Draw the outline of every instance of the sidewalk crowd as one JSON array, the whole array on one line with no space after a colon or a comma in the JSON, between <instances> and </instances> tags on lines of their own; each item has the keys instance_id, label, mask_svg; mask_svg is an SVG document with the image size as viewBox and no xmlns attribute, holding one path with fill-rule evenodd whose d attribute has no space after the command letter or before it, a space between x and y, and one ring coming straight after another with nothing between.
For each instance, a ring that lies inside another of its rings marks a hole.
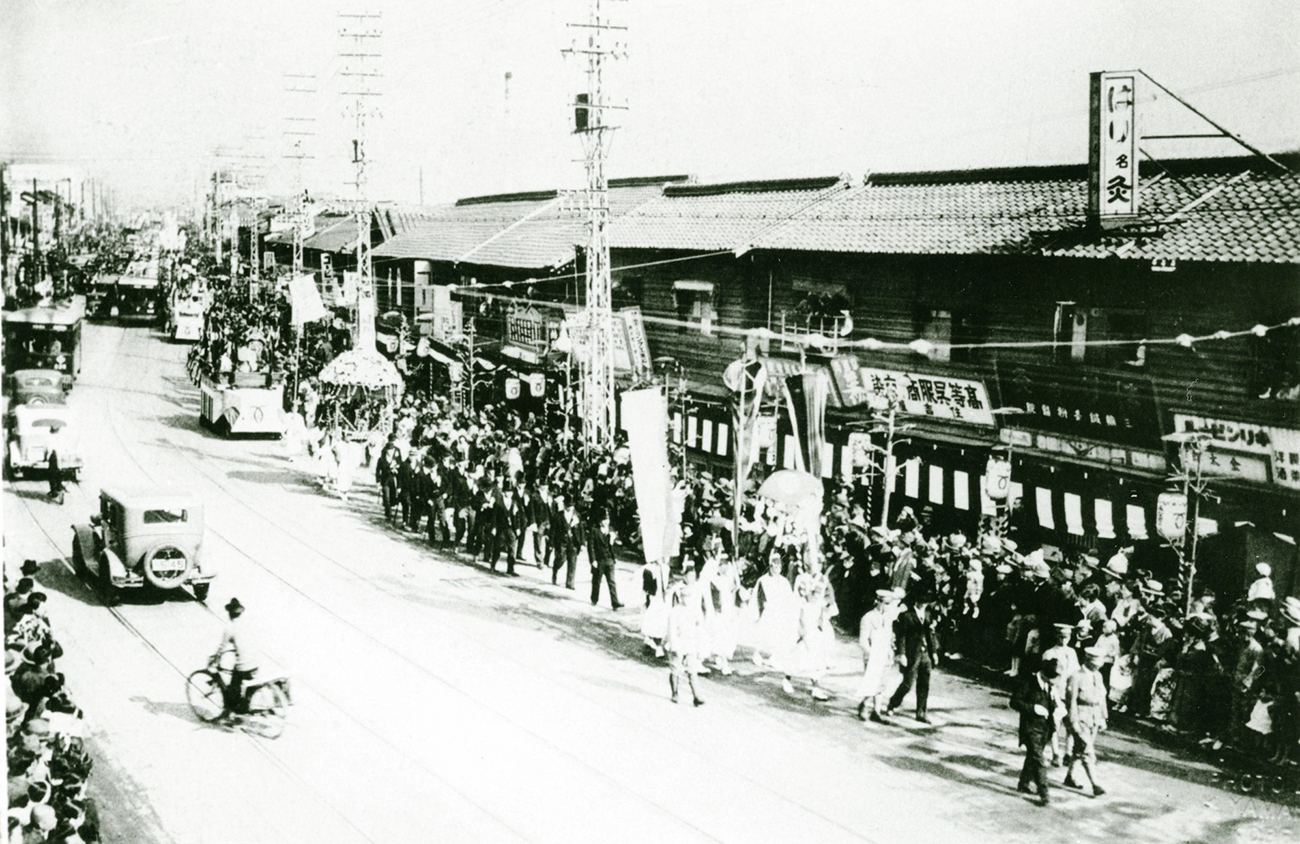
<instances>
[{"instance_id":1,"label":"sidewalk crowd","mask_svg":"<svg viewBox=\"0 0 1300 844\"><path fill-rule=\"evenodd\" d=\"M56 662L63 654L44 607L46 594L36 589L37 563L29 559L22 564L22 576L12 587L5 572L4 595L8 785L6 840L13 844L66 844L99 841L99 820L94 800L86 796L87 780L93 764L83 745L84 723L82 711L68 698L63 675L56 670Z\"/></svg>"}]
</instances>

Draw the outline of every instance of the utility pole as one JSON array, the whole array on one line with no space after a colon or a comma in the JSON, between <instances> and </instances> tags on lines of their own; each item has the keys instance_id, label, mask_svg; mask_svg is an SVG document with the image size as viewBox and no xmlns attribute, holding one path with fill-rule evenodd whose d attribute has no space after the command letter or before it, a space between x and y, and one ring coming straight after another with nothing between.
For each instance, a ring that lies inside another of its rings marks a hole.
<instances>
[{"instance_id":1,"label":"utility pole","mask_svg":"<svg viewBox=\"0 0 1300 844\"><path fill-rule=\"evenodd\" d=\"M586 56L587 92L576 97L574 133L582 136L586 171L586 204L588 231L586 257L586 351L583 372L583 439L588 447L612 446L615 434L614 413L614 332L607 229L609 221L608 182L605 168L611 139L609 133L616 127L606 122L605 111L621 107L608 104L603 84L606 59L625 56L625 45L610 38L609 33L626 31L626 27L610 25L602 6L610 0L592 0L588 22L568 26L585 31L586 37L566 50L565 54Z\"/></svg>"},{"instance_id":2,"label":"utility pole","mask_svg":"<svg viewBox=\"0 0 1300 844\"><path fill-rule=\"evenodd\" d=\"M287 127L283 134L290 142L293 152L283 157L296 162L293 200L290 211L294 232L292 272L295 277L304 272L303 243L307 226L307 212L304 196L304 187L302 173L302 162L315 157L304 153L305 140L316 135L309 129L315 118L297 115L285 118ZM299 94L316 94L315 75L285 74L287 83L284 91Z\"/></svg>"},{"instance_id":3,"label":"utility pole","mask_svg":"<svg viewBox=\"0 0 1300 844\"><path fill-rule=\"evenodd\" d=\"M383 56L376 48L383 33L372 25L383 16L370 13L341 13L340 17L348 21L353 28L339 30L344 45L338 56L344 60L345 68L341 73L351 84L345 86L344 96L352 98L351 110L354 121L353 148L355 213L357 226L356 265L357 282L356 323L354 330L354 348L375 350L375 314L373 270L371 250L371 211L367 198L367 169L368 161L365 136L367 119L378 112L370 103L381 94L373 88L373 81L382 75L374 69L373 62Z\"/></svg>"},{"instance_id":4,"label":"utility pole","mask_svg":"<svg viewBox=\"0 0 1300 844\"><path fill-rule=\"evenodd\" d=\"M8 262L9 246L9 229L8 206L6 195L6 166L0 162L0 290L5 300L13 294L9 284Z\"/></svg>"}]
</instances>

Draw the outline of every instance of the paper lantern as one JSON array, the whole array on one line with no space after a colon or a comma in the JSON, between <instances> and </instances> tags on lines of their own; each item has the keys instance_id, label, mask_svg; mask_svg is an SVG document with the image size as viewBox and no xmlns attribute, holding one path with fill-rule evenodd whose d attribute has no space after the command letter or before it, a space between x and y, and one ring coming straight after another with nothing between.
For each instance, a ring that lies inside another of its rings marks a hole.
<instances>
[{"instance_id":1,"label":"paper lantern","mask_svg":"<svg viewBox=\"0 0 1300 844\"><path fill-rule=\"evenodd\" d=\"M1158 535L1171 542L1179 542L1184 538L1186 530L1188 505L1187 496L1180 492L1164 492L1159 494L1157 501L1156 526Z\"/></svg>"},{"instance_id":2,"label":"paper lantern","mask_svg":"<svg viewBox=\"0 0 1300 844\"><path fill-rule=\"evenodd\" d=\"M985 492L988 497L996 501L1005 500L1009 494L1011 478L1011 465L1009 461L992 455L986 464L985 477Z\"/></svg>"},{"instance_id":3,"label":"paper lantern","mask_svg":"<svg viewBox=\"0 0 1300 844\"><path fill-rule=\"evenodd\" d=\"M521 394L521 383L519 379L514 377L506 378L505 385L505 394L507 399L511 400L515 400L519 398Z\"/></svg>"},{"instance_id":4,"label":"paper lantern","mask_svg":"<svg viewBox=\"0 0 1300 844\"><path fill-rule=\"evenodd\" d=\"M545 393L546 382L544 373L533 373L528 377L531 397L542 397Z\"/></svg>"}]
</instances>

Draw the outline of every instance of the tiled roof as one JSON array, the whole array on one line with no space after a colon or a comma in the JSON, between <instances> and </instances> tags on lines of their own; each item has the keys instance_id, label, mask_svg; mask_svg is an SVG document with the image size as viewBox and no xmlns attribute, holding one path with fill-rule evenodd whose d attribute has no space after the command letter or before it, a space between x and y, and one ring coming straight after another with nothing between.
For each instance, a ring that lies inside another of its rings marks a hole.
<instances>
[{"instance_id":1,"label":"tiled roof","mask_svg":"<svg viewBox=\"0 0 1300 844\"><path fill-rule=\"evenodd\" d=\"M675 187L614 221L609 228L611 247L714 251L731 249L746 245L805 208L817 207L844 193L847 187L836 178L782 182L751 182L720 185Z\"/></svg>"},{"instance_id":2,"label":"tiled roof","mask_svg":"<svg viewBox=\"0 0 1300 844\"><path fill-rule=\"evenodd\" d=\"M1144 167L1140 197L1141 219L1124 231L1101 235L1086 230L1087 168L1074 166L952 172L875 174L861 186L827 188L816 201L808 201L815 191L791 191L778 185L765 192L743 191L726 186L677 188L612 224L610 240L614 247L680 249L707 251L742 247L847 253L904 254L1042 254L1051 256L1300 263L1300 174L1285 173L1255 157L1168 162Z\"/></svg>"},{"instance_id":3,"label":"tiled roof","mask_svg":"<svg viewBox=\"0 0 1300 844\"><path fill-rule=\"evenodd\" d=\"M554 269L575 261L577 245L586 241L585 214L578 199L552 191L467 198L440 210L427 220L415 221L410 229L375 249L376 258L420 259L530 269ZM657 179L612 180L609 195L611 217L615 219L662 194L664 182Z\"/></svg>"}]
</instances>

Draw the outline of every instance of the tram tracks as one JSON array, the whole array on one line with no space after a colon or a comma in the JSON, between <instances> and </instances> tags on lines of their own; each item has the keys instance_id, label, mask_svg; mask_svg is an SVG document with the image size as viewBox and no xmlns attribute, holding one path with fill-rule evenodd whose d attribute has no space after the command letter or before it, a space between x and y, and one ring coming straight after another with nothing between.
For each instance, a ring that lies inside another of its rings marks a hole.
<instances>
[{"instance_id":1,"label":"tram tracks","mask_svg":"<svg viewBox=\"0 0 1300 844\"><path fill-rule=\"evenodd\" d=\"M264 742L241 730L240 734L250 747L284 775L298 785L321 806L335 814L364 840L370 842L376 841L336 807L324 794L317 790ZM157 642L132 621L121 606L103 605L105 609L119 626L169 668L184 683L194 669L180 664L167 655ZM25 497L13 496L20 502L29 519L44 538L57 560L77 582L81 582L76 567ZM135 464L145 476L153 480L153 476L135 456L131 454L112 420L110 411L107 415L112 433L122 447L123 454ZM93 512L95 501L78 485L76 496L70 496L65 503L83 503L85 512ZM202 612L220 623L220 617L205 604L196 602ZM123 329L118 344L119 349L127 334Z\"/></svg>"}]
</instances>

